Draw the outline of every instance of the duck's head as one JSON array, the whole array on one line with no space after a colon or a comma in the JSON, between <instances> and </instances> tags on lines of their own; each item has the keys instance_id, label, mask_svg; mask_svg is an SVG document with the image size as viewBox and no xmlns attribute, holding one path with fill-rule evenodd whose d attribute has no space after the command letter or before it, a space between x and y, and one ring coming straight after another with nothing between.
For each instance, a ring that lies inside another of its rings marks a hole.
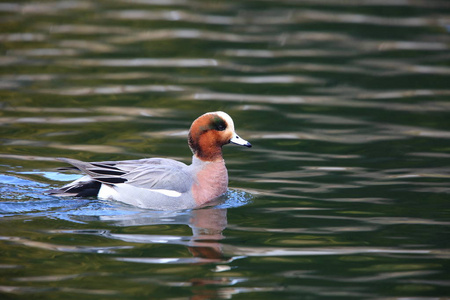
<instances>
[{"instance_id":1,"label":"duck's head","mask_svg":"<svg viewBox=\"0 0 450 300\"><path fill-rule=\"evenodd\" d=\"M237 135L234 128L234 123L231 117L227 113L220 111L212 112L206 113L197 118L192 124L190 128L188 140L189 145L194 155L204 161L213 161L222 159L222 146L226 144L232 143L243 146L251 147L251 144Z\"/></svg>"}]
</instances>

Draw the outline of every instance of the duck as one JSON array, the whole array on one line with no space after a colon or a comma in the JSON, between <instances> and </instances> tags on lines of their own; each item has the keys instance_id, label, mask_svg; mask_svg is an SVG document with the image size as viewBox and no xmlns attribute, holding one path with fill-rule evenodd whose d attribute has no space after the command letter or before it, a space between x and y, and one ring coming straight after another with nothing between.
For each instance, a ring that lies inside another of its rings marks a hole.
<instances>
[{"instance_id":1,"label":"duck","mask_svg":"<svg viewBox=\"0 0 450 300\"><path fill-rule=\"evenodd\" d=\"M70 167L60 168L64 170L73 169L83 172L84 176L60 188L49 190L48 194L58 196L87 197L96 197L103 200L112 200L143 208L163 210L191 209L203 206L227 192L228 186L228 173L221 148L229 143L247 147L253 147L250 143L236 134L233 119L224 111L206 112L193 121L188 134L188 144L193 154L192 161L190 165L168 158L147 158L134 160L87 162L69 158L59 158L57 160L70 164Z\"/></svg>"}]
</instances>

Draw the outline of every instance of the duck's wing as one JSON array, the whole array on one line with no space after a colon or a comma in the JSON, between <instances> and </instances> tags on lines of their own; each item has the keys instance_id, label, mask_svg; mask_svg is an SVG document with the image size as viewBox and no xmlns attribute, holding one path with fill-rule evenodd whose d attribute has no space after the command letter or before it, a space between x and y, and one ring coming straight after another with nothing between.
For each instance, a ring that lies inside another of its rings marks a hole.
<instances>
[{"instance_id":1,"label":"duck's wing","mask_svg":"<svg viewBox=\"0 0 450 300\"><path fill-rule=\"evenodd\" d=\"M149 189L160 189L173 190L182 193L188 191L192 185L193 179L192 175L186 171L187 167L185 164L171 159L155 158L132 161L125 161L115 165L122 170L127 170L128 172L121 177L127 179L126 183L134 186Z\"/></svg>"},{"instance_id":2,"label":"duck's wing","mask_svg":"<svg viewBox=\"0 0 450 300\"><path fill-rule=\"evenodd\" d=\"M58 159L68 163L89 176L87 179L112 186L123 183L125 184L147 189L158 189L171 190L182 193L188 191L192 185L193 179L191 175L186 172L186 165L175 160L158 158L136 160L118 161L88 162L65 158ZM67 192L75 187L72 183L60 189ZM78 190L79 188L80 181L75 181ZM89 181L85 179L81 182L84 184Z\"/></svg>"}]
</instances>

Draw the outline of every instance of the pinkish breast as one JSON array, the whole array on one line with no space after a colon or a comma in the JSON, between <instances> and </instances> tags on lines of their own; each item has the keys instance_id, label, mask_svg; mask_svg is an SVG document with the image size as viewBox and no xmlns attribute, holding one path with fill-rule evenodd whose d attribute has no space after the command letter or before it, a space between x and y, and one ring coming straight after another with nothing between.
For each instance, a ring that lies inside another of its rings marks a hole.
<instances>
[{"instance_id":1,"label":"pinkish breast","mask_svg":"<svg viewBox=\"0 0 450 300\"><path fill-rule=\"evenodd\" d=\"M192 193L197 205L201 205L223 194L227 191L228 183L228 175L224 160L219 161L207 163L197 174L196 179L197 179L192 188Z\"/></svg>"}]
</instances>

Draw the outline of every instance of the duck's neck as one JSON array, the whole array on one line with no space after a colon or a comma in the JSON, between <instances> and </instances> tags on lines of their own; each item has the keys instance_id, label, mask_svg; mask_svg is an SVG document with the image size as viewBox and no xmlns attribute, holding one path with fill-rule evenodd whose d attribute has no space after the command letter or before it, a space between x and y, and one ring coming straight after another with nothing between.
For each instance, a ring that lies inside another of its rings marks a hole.
<instances>
[{"instance_id":1,"label":"duck's neck","mask_svg":"<svg viewBox=\"0 0 450 300\"><path fill-rule=\"evenodd\" d=\"M221 141L221 135L217 132L211 131L201 132L193 135L192 130L189 132L188 143L190 148L194 155L198 158L204 161L212 161L223 160L222 153L222 146L228 142Z\"/></svg>"},{"instance_id":2,"label":"duck's neck","mask_svg":"<svg viewBox=\"0 0 450 300\"><path fill-rule=\"evenodd\" d=\"M228 173L223 158L212 161L205 161L194 155L193 158L191 167L193 167L196 175L196 180L192 188L192 193L197 205L201 205L223 194L227 191L228 183Z\"/></svg>"}]
</instances>

